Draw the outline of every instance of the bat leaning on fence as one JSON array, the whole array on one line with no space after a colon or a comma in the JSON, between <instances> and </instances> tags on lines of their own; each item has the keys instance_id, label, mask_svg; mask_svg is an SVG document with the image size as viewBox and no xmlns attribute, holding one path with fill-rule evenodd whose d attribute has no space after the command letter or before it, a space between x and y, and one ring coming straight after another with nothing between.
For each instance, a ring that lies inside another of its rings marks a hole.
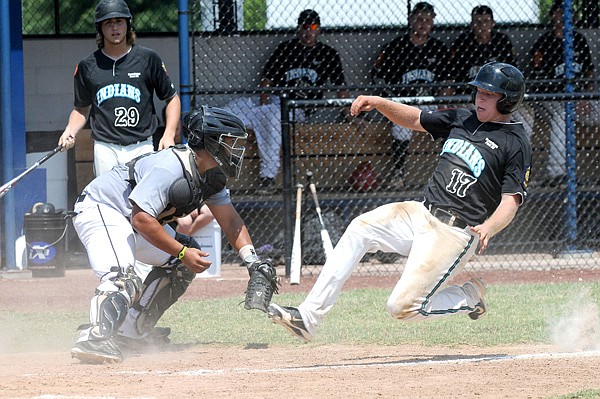
<instances>
[{"instance_id":1,"label":"bat leaning on fence","mask_svg":"<svg viewBox=\"0 0 600 399\"><path fill-rule=\"evenodd\" d=\"M303 185L299 183L296 185L297 191L294 236L291 255L290 270L290 284L295 285L300 284L300 279L302 263L302 255L301 232L301 216L302 194Z\"/></svg>"},{"instance_id":2,"label":"bat leaning on fence","mask_svg":"<svg viewBox=\"0 0 600 399\"><path fill-rule=\"evenodd\" d=\"M310 190L315 204L316 210L321 227L321 238L324 251L327 259L330 258L333 251L333 247L331 239L329 234L323 221L322 214L317 195L316 189L316 185L311 181L313 176L312 172L308 171L306 175L309 185Z\"/></svg>"}]
</instances>

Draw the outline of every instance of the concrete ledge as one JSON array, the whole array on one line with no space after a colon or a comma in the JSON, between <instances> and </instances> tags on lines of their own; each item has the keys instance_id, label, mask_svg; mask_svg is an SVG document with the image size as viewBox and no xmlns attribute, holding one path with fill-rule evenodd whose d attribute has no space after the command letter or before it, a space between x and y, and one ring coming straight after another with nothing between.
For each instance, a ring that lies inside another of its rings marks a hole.
<instances>
[{"instance_id":1,"label":"concrete ledge","mask_svg":"<svg viewBox=\"0 0 600 399\"><path fill-rule=\"evenodd\" d=\"M1 271L0 272L0 279L28 279L32 278L32 271L30 270L3 270Z\"/></svg>"}]
</instances>

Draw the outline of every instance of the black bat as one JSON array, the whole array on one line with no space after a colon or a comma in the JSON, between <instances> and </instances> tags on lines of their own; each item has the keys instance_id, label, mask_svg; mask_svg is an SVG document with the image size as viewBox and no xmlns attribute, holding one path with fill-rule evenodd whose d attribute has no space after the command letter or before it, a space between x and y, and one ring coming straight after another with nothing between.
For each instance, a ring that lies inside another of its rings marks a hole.
<instances>
[{"instance_id":1,"label":"black bat","mask_svg":"<svg viewBox=\"0 0 600 399\"><path fill-rule=\"evenodd\" d=\"M0 187L0 199L7 194L13 186L21 180L32 171L38 167L61 150L63 148L61 144L54 149L48 153L33 165L19 175Z\"/></svg>"}]
</instances>

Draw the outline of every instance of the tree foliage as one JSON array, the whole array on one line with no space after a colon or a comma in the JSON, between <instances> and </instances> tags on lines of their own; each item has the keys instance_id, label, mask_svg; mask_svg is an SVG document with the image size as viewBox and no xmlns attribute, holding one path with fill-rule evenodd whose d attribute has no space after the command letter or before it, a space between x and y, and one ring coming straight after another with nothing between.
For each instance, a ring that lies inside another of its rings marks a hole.
<instances>
[{"instance_id":1,"label":"tree foliage","mask_svg":"<svg viewBox=\"0 0 600 399\"><path fill-rule=\"evenodd\" d=\"M39 34L43 35L62 34L83 34L95 32L94 15L96 1L64 0L58 2L58 9L55 9L54 0L22 0L23 28L23 34ZM127 0L134 22L134 26L137 32L177 32L178 26L178 5L177 0Z\"/></svg>"}]
</instances>

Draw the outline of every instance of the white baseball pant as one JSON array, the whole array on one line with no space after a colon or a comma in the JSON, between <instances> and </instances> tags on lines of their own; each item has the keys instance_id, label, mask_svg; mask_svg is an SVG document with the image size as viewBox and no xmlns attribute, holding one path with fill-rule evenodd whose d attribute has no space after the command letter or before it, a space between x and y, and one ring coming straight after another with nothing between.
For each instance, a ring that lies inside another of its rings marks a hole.
<instances>
[{"instance_id":1,"label":"white baseball pant","mask_svg":"<svg viewBox=\"0 0 600 399\"><path fill-rule=\"evenodd\" d=\"M225 105L224 108L235 114L243 121L247 128L253 129L257 141L258 149L258 153L261 161L260 168L260 176L273 179L277 176L280 166L280 153L282 144L280 98L271 94L269 104L264 105L260 105L258 96L235 98ZM303 110L295 110L295 122L305 122L305 114Z\"/></svg>"},{"instance_id":2,"label":"white baseball pant","mask_svg":"<svg viewBox=\"0 0 600 399\"><path fill-rule=\"evenodd\" d=\"M73 225L87 252L90 264L95 274L99 277L109 272L111 267L119 265L123 271L130 265L134 265L135 273L144 281L152 266L158 266L163 265L169 261L170 255L152 245L140 235L134 231L128 219L119 211L107 205L95 202L86 196L84 200L75 204L74 211L78 213L73 219ZM168 224L163 227L174 238L175 232Z\"/></svg>"},{"instance_id":3,"label":"white baseball pant","mask_svg":"<svg viewBox=\"0 0 600 399\"><path fill-rule=\"evenodd\" d=\"M345 282L350 276L365 253L379 250L398 253L408 257L404 271L387 301L387 309L394 318L406 320L417 320L434 317L439 317L457 313L471 313L480 299L460 286L446 286L450 275L461 268L474 255L480 238L468 228L460 229L443 223L433 216L421 202L409 201L387 204L359 216L353 220L337 244L332 256L328 258L315 284L302 304L298 307L304 324L310 333L314 335L325 314L330 310L336 301Z\"/></svg>"},{"instance_id":4,"label":"white baseball pant","mask_svg":"<svg viewBox=\"0 0 600 399\"><path fill-rule=\"evenodd\" d=\"M115 165L124 164L137 157L144 154L150 153L154 151L152 136L146 140L140 142L125 146L117 144L107 143L98 141L94 141L94 170L95 176L99 176L104 173L111 170Z\"/></svg>"}]
</instances>

